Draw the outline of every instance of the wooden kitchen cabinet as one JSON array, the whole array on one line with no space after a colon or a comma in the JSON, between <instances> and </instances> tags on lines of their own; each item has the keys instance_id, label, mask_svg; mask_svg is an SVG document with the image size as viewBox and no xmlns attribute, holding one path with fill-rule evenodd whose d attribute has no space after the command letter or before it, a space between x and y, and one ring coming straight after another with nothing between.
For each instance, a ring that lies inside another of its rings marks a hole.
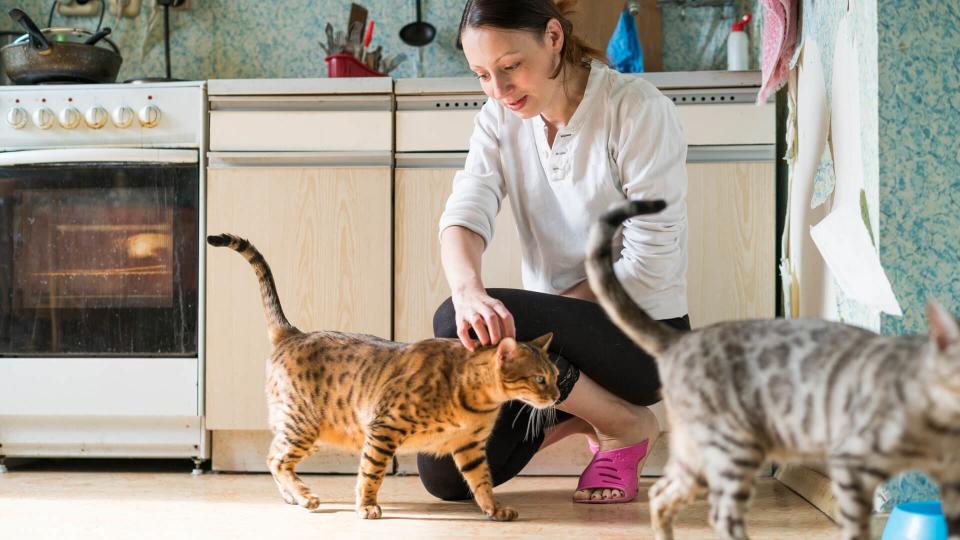
<instances>
[{"instance_id":1,"label":"wooden kitchen cabinet","mask_svg":"<svg viewBox=\"0 0 960 540\"><path fill-rule=\"evenodd\" d=\"M263 253L271 267L285 314L290 322L302 330L332 330L367 333L390 338L391 328L391 171L389 167L308 167L209 167L207 179L207 234L229 232L249 239ZM207 246L206 279L206 426L212 430L263 430L268 428L264 393L265 363L271 349L267 336L264 315L255 273L247 262L232 250Z\"/></svg>"},{"instance_id":2,"label":"wooden kitchen cabinet","mask_svg":"<svg viewBox=\"0 0 960 540\"><path fill-rule=\"evenodd\" d=\"M699 327L723 320L773 317L775 306L774 262L775 202L774 163L767 161L688 163L688 301L692 325ZM456 168L398 168L396 172L395 229L395 279L394 328L396 340L411 341L433 336L431 322L435 309L450 293L441 268L437 225L450 191ZM521 288L519 240L509 206L505 205L498 218L494 241L483 257L483 278L485 286Z\"/></svg>"},{"instance_id":3,"label":"wooden kitchen cabinet","mask_svg":"<svg viewBox=\"0 0 960 540\"><path fill-rule=\"evenodd\" d=\"M440 261L438 223L451 189L452 180L459 168L409 168L397 167L395 178L395 276L394 331L396 340L407 342L433 337L432 322L434 311L450 294ZM483 255L482 277L485 287L522 288L520 243L508 199L497 218L494 240Z\"/></svg>"},{"instance_id":4,"label":"wooden kitchen cabinet","mask_svg":"<svg viewBox=\"0 0 960 540\"><path fill-rule=\"evenodd\" d=\"M726 320L775 317L775 164L771 161L727 162L688 163L688 271L687 275L689 316L693 327L700 327Z\"/></svg>"}]
</instances>

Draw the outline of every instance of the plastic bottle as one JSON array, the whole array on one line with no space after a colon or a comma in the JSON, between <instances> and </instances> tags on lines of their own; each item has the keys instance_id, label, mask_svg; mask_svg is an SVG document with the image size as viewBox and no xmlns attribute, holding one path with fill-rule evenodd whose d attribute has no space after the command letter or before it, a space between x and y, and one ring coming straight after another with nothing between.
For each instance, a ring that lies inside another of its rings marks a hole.
<instances>
[{"instance_id":1,"label":"plastic bottle","mask_svg":"<svg viewBox=\"0 0 960 540\"><path fill-rule=\"evenodd\" d=\"M748 39L745 29L746 25L750 22L752 15L748 12L738 21L732 24L731 32L727 44L727 57L728 65L727 69L732 71L745 70L749 70Z\"/></svg>"}]
</instances>

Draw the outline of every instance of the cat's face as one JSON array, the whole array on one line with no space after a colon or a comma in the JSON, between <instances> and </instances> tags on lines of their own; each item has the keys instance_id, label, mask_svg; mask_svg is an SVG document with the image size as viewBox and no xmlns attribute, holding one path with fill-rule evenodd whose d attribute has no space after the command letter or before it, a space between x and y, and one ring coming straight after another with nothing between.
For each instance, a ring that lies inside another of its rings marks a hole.
<instances>
[{"instance_id":1,"label":"cat's face","mask_svg":"<svg viewBox=\"0 0 960 540\"><path fill-rule=\"evenodd\" d=\"M495 352L499 369L502 389L508 398L522 401L538 408L544 408L553 405L559 398L559 390L557 385L558 371L547 355L547 349L554 334L550 333L529 342L519 343L511 338L505 338L500 341Z\"/></svg>"},{"instance_id":2,"label":"cat's face","mask_svg":"<svg viewBox=\"0 0 960 540\"><path fill-rule=\"evenodd\" d=\"M934 356L932 380L934 397L941 406L951 407L956 414L960 414L960 325L951 313L932 300L927 307L927 313L930 339L933 345Z\"/></svg>"}]
</instances>

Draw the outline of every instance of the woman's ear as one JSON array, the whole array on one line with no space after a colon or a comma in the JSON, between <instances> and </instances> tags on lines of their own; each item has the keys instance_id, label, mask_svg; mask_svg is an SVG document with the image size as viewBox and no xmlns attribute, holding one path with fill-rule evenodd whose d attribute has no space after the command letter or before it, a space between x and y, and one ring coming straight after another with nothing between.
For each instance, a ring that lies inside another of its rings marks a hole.
<instances>
[{"instance_id":1,"label":"woman's ear","mask_svg":"<svg viewBox=\"0 0 960 540\"><path fill-rule=\"evenodd\" d=\"M545 43L554 53L558 53L562 50L565 37L562 26L558 20L552 17L548 22L545 31L544 37Z\"/></svg>"}]
</instances>

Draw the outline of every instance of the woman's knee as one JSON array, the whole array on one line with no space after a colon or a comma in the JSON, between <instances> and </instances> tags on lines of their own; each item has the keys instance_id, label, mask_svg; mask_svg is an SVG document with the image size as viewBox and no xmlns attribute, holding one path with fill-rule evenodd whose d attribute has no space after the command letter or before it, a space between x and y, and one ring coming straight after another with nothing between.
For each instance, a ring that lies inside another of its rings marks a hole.
<instances>
[{"instance_id":1,"label":"woman's knee","mask_svg":"<svg viewBox=\"0 0 960 540\"><path fill-rule=\"evenodd\" d=\"M419 477L424 488L433 496L446 501L458 501L471 499L472 495L462 476L449 456L441 458L421 454L417 456Z\"/></svg>"},{"instance_id":2,"label":"woman's knee","mask_svg":"<svg viewBox=\"0 0 960 540\"><path fill-rule=\"evenodd\" d=\"M453 305L452 298L447 298L437 309L434 315L433 322L434 336L444 338L453 338L457 337L456 317L455 310Z\"/></svg>"}]
</instances>

